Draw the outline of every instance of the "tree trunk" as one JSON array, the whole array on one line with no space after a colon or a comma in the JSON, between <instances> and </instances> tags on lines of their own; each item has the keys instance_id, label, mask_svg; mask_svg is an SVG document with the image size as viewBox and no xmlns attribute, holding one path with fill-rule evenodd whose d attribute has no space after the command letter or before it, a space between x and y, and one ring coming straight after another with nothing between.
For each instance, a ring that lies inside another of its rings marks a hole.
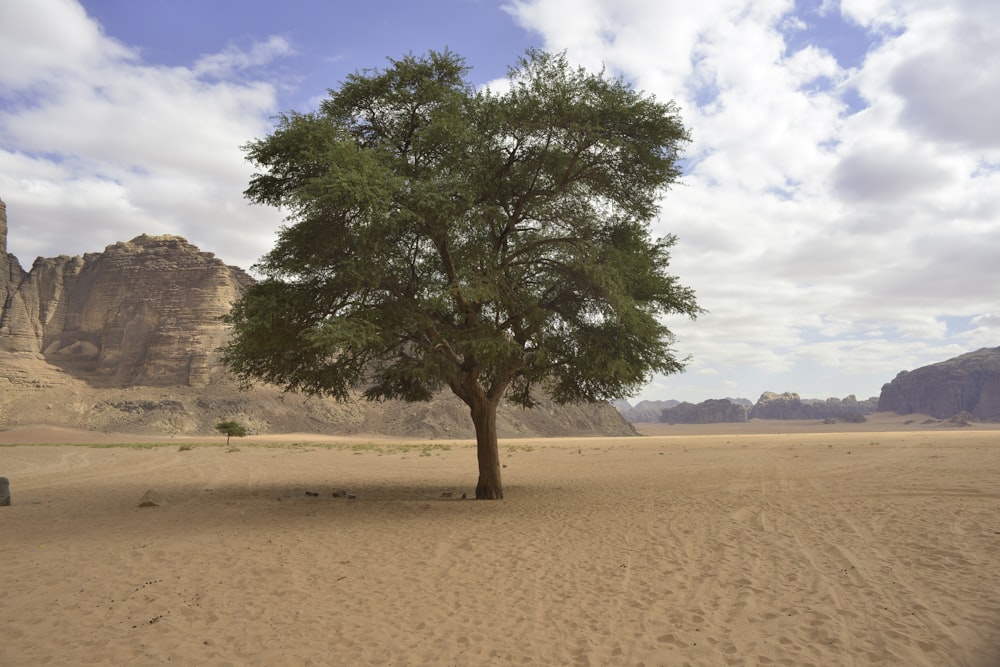
<instances>
[{"instance_id":1,"label":"tree trunk","mask_svg":"<svg viewBox=\"0 0 1000 667\"><path fill-rule=\"evenodd\" d=\"M471 406L472 419L476 430L479 477L476 492L476 499L503 499L501 476L501 467L499 455L496 425L497 404L484 396L479 396Z\"/></svg>"}]
</instances>

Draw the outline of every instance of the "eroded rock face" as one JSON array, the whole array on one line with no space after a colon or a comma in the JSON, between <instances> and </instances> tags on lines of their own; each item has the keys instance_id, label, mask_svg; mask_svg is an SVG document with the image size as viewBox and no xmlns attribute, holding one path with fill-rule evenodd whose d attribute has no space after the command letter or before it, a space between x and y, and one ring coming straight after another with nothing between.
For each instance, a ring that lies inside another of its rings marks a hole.
<instances>
[{"instance_id":1,"label":"eroded rock face","mask_svg":"<svg viewBox=\"0 0 1000 667\"><path fill-rule=\"evenodd\" d=\"M699 424L743 422L747 421L747 410L745 406L734 403L727 399L710 399L697 404L684 402L674 407L663 410L660 421L668 423L681 424Z\"/></svg>"},{"instance_id":2,"label":"eroded rock face","mask_svg":"<svg viewBox=\"0 0 1000 667\"><path fill-rule=\"evenodd\" d=\"M877 406L877 400L873 397L860 402L851 394L845 398L811 399L803 399L795 392L786 392L779 394L772 392L764 392L750 411L749 418L754 419L842 419L874 411Z\"/></svg>"},{"instance_id":3,"label":"eroded rock face","mask_svg":"<svg viewBox=\"0 0 1000 667\"><path fill-rule=\"evenodd\" d=\"M891 382L884 385L879 399L878 410L895 412L899 414L922 413L938 419L947 419L964 411L978 419L987 420L1000 420L1000 347L983 349L911 371L902 371Z\"/></svg>"},{"instance_id":4,"label":"eroded rock face","mask_svg":"<svg viewBox=\"0 0 1000 667\"><path fill-rule=\"evenodd\" d=\"M7 227L6 204L0 199L0 316L2 312L3 305L6 301L7 291L7 287L10 282L10 262L7 251Z\"/></svg>"},{"instance_id":5,"label":"eroded rock face","mask_svg":"<svg viewBox=\"0 0 1000 667\"><path fill-rule=\"evenodd\" d=\"M774 419L804 419L805 411L800 396L793 392L786 392L779 394L772 392L764 392L752 409L750 414L751 418Z\"/></svg>"},{"instance_id":6,"label":"eroded rock face","mask_svg":"<svg viewBox=\"0 0 1000 667\"><path fill-rule=\"evenodd\" d=\"M656 401L643 400L633 406L628 401L618 401L613 404L618 411L626 420L632 423L655 423L661 421L661 415L664 410L677 406L680 402L676 400Z\"/></svg>"},{"instance_id":7,"label":"eroded rock face","mask_svg":"<svg viewBox=\"0 0 1000 667\"><path fill-rule=\"evenodd\" d=\"M0 324L4 315L6 304L15 287L20 283L23 277L23 272L16 259L7 253L7 223L6 204L0 199Z\"/></svg>"},{"instance_id":8,"label":"eroded rock face","mask_svg":"<svg viewBox=\"0 0 1000 667\"><path fill-rule=\"evenodd\" d=\"M95 386L160 386L175 385L204 386L219 366L215 351L227 335L218 317L226 313L250 278L241 270L224 264L210 253L205 253L178 236L142 236L109 246L102 252L76 257L39 258L17 285L12 284L0 322L0 351L22 356L40 356L52 365Z\"/></svg>"}]
</instances>

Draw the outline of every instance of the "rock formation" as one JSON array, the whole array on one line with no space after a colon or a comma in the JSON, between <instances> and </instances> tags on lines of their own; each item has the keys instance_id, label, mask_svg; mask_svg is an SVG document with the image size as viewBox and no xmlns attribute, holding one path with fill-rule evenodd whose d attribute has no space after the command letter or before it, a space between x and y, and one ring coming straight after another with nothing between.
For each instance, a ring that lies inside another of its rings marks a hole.
<instances>
[{"instance_id":1,"label":"rock formation","mask_svg":"<svg viewBox=\"0 0 1000 667\"><path fill-rule=\"evenodd\" d=\"M890 382L883 386L878 404L878 410L895 412L899 414L922 413L938 419L948 419L964 411L981 420L1000 420L1000 347L983 349L911 371L902 371Z\"/></svg>"},{"instance_id":2,"label":"rock formation","mask_svg":"<svg viewBox=\"0 0 1000 667\"><path fill-rule=\"evenodd\" d=\"M253 278L176 236L141 236L80 257L38 258L27 273L6 249L6 207L0 201L0 428L32 424L42 424L131 433L215 435L214 424L232 419L257 432L376 433L430 437L474 437L467 407L447 393L429 403L339 403L329 400L286 395L272 386L241 393L220 363L217 351L228 335L220 318ZM497 416L500 437L599 434L628 435L636 432L609 404L558 406L544 400L532 411L503 404Z\"/></svg>"},{"instance_id":3,"label":"rock formation","mask_svg":"<svg viewBox=\"0 0 1000 667\"><path fill-rule=\"evenodd\" d=\"M7 296L7 289L8 285L11 281L11 273L10 260L7 251L7 225L6 204L0 199L0 309L2 308ZM0 313L2 316L2 309Z\"/></svg>"},{"instance_id":4,"label":"rock formation","mask_svg":"<svg viewBox=\"0 0 1000 667\"><path fill-rule=\"evenodd\" d=\"M764 392L750 411L750 418L777 419L804 419L805 410L799 395L793 392L786 392L779 394L772 392Z\"/></svg>"},{"instance_id":5,"label":"rock formation","mask_svg":"<svg viewBox=\"0 0 1000 667\"><path fill-rule=\"evenodd\" d=\"M247 274L198 249L180 237L142 235L129 242L110 245L101 253L36 260L30 272L11 282L8 298L0 318L0 351L27 358L43 358L47 363L94 386L204 386L219 370L213 352L226 339L225 327L219 320L251 278Z\"/></svg>"},{"instance_id":6,"label":"rock formation","mask_svg":"<svg viewBox=\"0 0 1000 667\"><path fill-rule=\"evenodd\" d=\"M747 407L734 403L727 399L710 399L696 405L691 403L683 402L674 407L663 410L659 421L668 423L683 424L697 424L720 423L743 422L747 421Z\"/></svg>"},{"instance_id":7,"label":"rock formation","mask_svg":"<svg viewBox=\"0 0 1000 667\"><path fill-rule=\"evenodd\" d=\"M876 410L877 399L873 397L859 402L852 394L844 398L812 399L802 399L797 393L787 392L780 394L772 392L764 392L750 411L749 419L843 419L850 422L855 416Z\"/></svg>"},{"instance_id":8,"label":"rock formation","mask_svg":"<svg viewBox=\"0 0 1000 667\"><path fill-rule=\"evenodd\" d=\"M615 408L619 411L626 420L632 423L655 423L660 421L661 415L664 409L670 408L679 404L677 400L655 401L644 400L633 406L628 402L623 400L614 402Z\"/></svg>"}]
</instances>

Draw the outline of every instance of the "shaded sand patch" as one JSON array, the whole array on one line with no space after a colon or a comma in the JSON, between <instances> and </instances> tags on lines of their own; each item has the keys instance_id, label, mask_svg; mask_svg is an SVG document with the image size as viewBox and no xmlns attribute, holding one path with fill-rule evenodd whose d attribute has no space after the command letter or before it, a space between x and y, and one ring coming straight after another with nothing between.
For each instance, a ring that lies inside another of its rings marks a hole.
<instances>
[{"instance_id":1,"label":"shaded sand patch","mask_svg":"<svg viewBox=\"0 0 1000 667\"><path fill-rule=\"evenodd\" d=\"M14 506L0 509L4 566L0 572L0 664L171 664L718 665L995 665L1000 654L1000 461L995 430L653 436L644 438L520 440L502 444L507 499L499 502L460 500L475 484L475 451L468 442L386 447L256 446L241 438L234 453L221 446L98 449L75 446L0 446L0 473L11 479ZM148 489L163 501L158 507L137 507ZM357 499L332 498L335 489L348 489Z\"/></svg>"}]
</instances>

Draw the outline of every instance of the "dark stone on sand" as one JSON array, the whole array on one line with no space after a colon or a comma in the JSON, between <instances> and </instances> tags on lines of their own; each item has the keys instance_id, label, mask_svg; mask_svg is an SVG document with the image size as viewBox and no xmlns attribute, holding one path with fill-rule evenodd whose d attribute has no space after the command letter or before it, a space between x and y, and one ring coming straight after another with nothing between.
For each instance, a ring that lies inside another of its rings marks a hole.
<instances>
[{"instance_id":1,"label":"dark stone on sand","mask_svg":"<svg viewBox=\"0 0 1000 667\"><path fill-rule=\"evenodd\" d=\"M152 490L147 490L144 494L138 505L139 508L157 507L161 506L162 502Z\"/></svg>"},{"instance_id":2,"label":"dark stone on sand","mask_svg":"<svg viewBox=\"0 0 1000 667\"><path fill-rule=\"evenodd\" d=\"M11 506L11 497L9 481L6 477L0 477L0 506Z\"/></svg>"}]
</instances>

